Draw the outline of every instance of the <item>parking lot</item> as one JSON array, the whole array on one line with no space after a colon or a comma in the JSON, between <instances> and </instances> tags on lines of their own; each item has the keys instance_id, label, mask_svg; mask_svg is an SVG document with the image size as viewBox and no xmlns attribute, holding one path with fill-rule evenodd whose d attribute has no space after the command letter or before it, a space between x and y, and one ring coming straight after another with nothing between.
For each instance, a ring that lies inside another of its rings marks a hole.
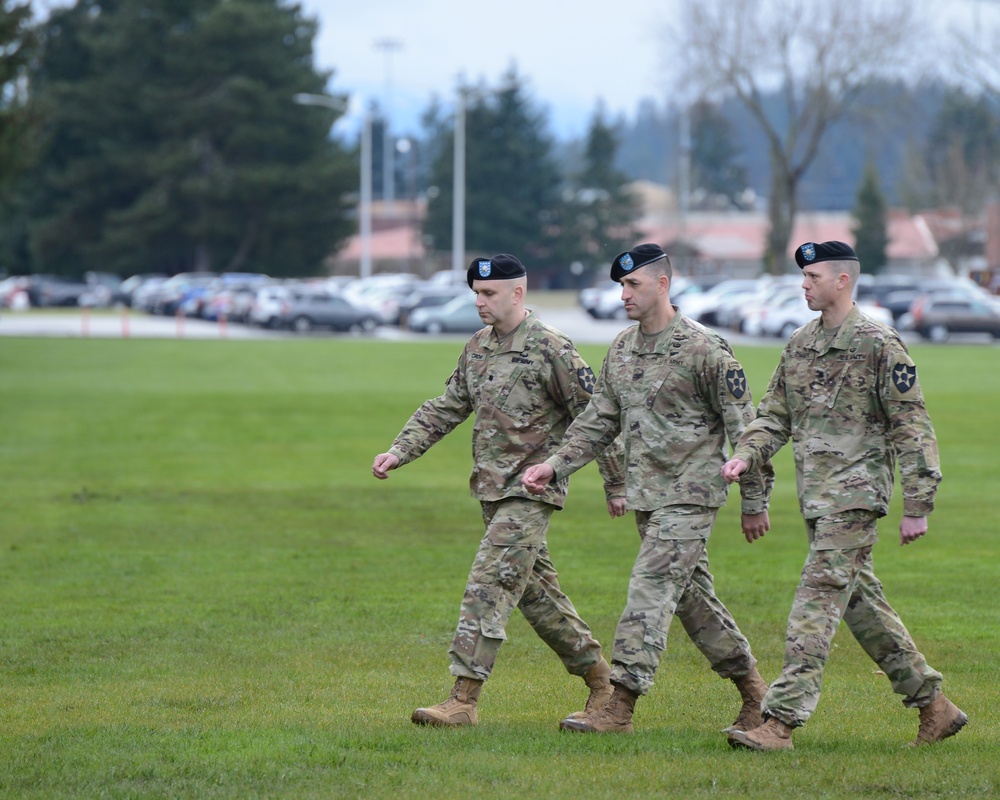
<instances>
[{"instance_id":1,"label":"parking lot","mask_svg":"<svg viewBox=\"0 0 1000 800\"><path fill-rule=\"evenodd\" d=\"M438 340L465 341L470 333L418 333L393 325L380 325L371 332L351 333L318 329L305 334L285 329L271 329L257 325L227 322L225 318L213 321L179 315L171 316L156 315L124 309L99 309L70 308L54 310L40 309L21 310L0 309L0 337L114 338L216 340L257 340L339 336L401 341L419 341ZM631 323L627 320L596 319L562 295L548 296L543 292L529 294L529 304L542 320L564 332L578 344L610 344L616 334ZM718 326L717 330L734 345L757 343L781 343L783 338L754 336ZM951 343L988 344L995 342L988 334L952 335ZM901 331L902 338L909 344L926 341L914 331Z\"/></svg>"},{"instance_id":2,"label":"parking lot","mask_svg":"<svg viewBox=\"0 0 1000 800\"><path fill-rule=\"evenodd\" d=\"M0 336L84 338L123 338L232 339L236 340L301 338L301 334L285 330L274 330L252 325L218 322L181 317L167 317L127 311L68 309L56 311L35 310L25 311L0 310ZM613 320L593 320L582 309L547 306L541 303L532 304L540 317L581 344L610 344L614 336L630 323ZM391 340L415 340L446 339L463 341L469 337L468 333L440 334L413 333L394 326L382 325L370 334L349 334L318 330L308 335L316 337L353 336Z\"/></svg>"}]
</instances>

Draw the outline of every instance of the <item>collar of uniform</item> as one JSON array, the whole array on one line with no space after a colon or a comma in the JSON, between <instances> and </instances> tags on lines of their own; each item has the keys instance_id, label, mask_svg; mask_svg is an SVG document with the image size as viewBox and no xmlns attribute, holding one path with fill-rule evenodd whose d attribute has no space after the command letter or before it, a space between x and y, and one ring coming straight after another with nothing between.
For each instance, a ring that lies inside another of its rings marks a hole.
<instances>
[{"instance_id":1,"label":"collar of uniform","mask_svg":"<svg viewBox=\"0 0 1000 800\"><path fill-rule=\"evenodd\" d=\"M811 324L815 326L812 333L811 349L824 354L831 349L845 350L849 348L860 313L858 306L854 304L839 328L837 335L831 340L827 341L823 333L821 316L816 318Z\"/></svg>"},{"instance_id":2,"label":"collar of uniform","mask_svg":"<svg viewBox=\"0 0 1000 800\"><path fill-rule=\"evenodd\" d=\"M682 328L683 313L674 305L675 314L663 331L657 336L653 350L645 353L663 354L669 351L672 343ZM639 353L642 349L642 337L640 325L635 325L631 330L632 339L630 345L631 352Z\"/></svg>"},{"instance_id":3,"label":"collar of uniform","mask_svg":"<svg viewBox=\"0 0 1000 800\"><path fill-rule=\"evenodd\" d=\"M490 335L486 336L482 342L483 348L496 352L522 352L525 348L529 325L529 320L533 320L534 312L529 308L525 318L519 325L507 341L502 346L496 337L495 331L491 330Z\"/></svg>"}]
</instances>

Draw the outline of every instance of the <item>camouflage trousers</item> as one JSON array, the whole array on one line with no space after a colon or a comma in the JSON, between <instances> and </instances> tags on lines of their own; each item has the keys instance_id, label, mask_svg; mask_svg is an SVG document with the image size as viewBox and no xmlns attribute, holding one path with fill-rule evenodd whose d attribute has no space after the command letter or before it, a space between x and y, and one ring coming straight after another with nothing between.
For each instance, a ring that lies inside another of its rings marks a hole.
<instances>
[{"instance_id":1,"label":"camouflage trousers","mask_svg":"<svg viewBox=\"0 0 1000 800\"><path fill-rule=\"evenodd\" d=\"M707 556L707 541L717 514L717 509L688 506L673 506L649 512L636 511L636 519L641 541L640 549L631 574L626 607L616 628L612 664L612 681L638 694L646 694L653 685L654 676L665 649L669 627L674 613L679 617L689 637L721 677L729 678L745 676L756 664L748 643L725 606L716 596Z\"/></svg>"},{"instance_id":2,"label":"camouflage trousers","mask_svg":"<svg viewBox=\"0 0 1000 800\"><path fill-rule=\"evenodd\" d=\"M828 548L827 541L874 541L876 518L872 512L855 510L807 521L810 547L788 620L783 668L780 676L771 686L762 705L763 712L789 725L802 726L814 712L819 700L823 671L829 655L832 640L842 618L860 645L889 679L894 691L904 697L903 704L912 708L927 705L939 692L942 674L930 668L897 614L885 598L882 585L874 575L870 545L853 548Z\"/></svg>"},{"instance_id":3,"label":"camouflage trousers","mask_svg":"<svg viewBox=\"0 0 1000 800\"><path fill-rule=\"evenodd\" d=\"M592 637L590 629L577 613L570 599L560 590L558 576L547 549L546 532L554 507L542 502L519 498L509 498L496 502L482 502L486 531L471 569L460 611L460 619L449 651L451 675L485 681L491 673L501 645L506 639L505 627L516 606L538 636L558 655L570 674L583 675L600 659L602 652L600 643Z\"/></svg>"}]
</instances>

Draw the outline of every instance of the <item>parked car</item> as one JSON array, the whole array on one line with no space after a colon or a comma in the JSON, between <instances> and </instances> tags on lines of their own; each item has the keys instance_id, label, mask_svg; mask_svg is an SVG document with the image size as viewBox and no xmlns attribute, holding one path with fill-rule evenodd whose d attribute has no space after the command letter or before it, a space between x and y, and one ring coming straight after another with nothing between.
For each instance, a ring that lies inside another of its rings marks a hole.
<instances>
[{"instance_id":1,"label":"parked car","mask_svg":"<svg viewBox=\"0 0 1000 800\"><path fill-rule=\"evenodd\" d=\"M250 308L249 321L253 324L268 328L277 328L280 322L283 303L287 300L294 286L289 284L275 284L259 287L256 291Z\"/></svg>"},{"instance_id":2,"label":"parked car","mask_svg":"<svg viewBox=\"0 0 1000 800\"><path fill-rule=\"evenodd\" d=\"M816 317L819 312L809 309L803 293L788 295L759 320L760 335L780 338L786 341L798 329ZM885 309L877 305L859 302L858 307L861 312L875 320L891 326L893 322L891 314Z\"/></svg>"},{"instance_id":3,"label":"parked car","mask_svg":"<svg viewBox=\"0 0 1000 800\"><path fill-rule=\"evenodd\" d=\"M785 305L794 305L803 298L803 291L797 282L793 284L787 281L773 282L758 294L748 299L737 311L733 310L732 319L729 325L740 332L753 336L764 335L763 327L766 319L781 314ZM766 335L776 335L771 332Z\"/></svg>"},{"instance_id":4,"label":"parked car","mask_svg":"<svg viewBox=\"0 0 1000 800\"><path fill-rule=\"evenodd\" d=\"M485 327L475 305L475 297L460 296L442 306L418 309L410 315L408 326L410 330L435 334L445 332L458 332L473 333Z\"/></svg>"},{"instance_id":5,"label":"parked car","mask_svg":"<svg viewBox=\"0 0 1000 800\"><path fill-rule=\"evenodd\" d=\"M16 309L23 309L28 307L30 303L27 293L27 288L29 284L29 278L26 276L13 276L0 281L0 307L4 307Z\"/></svg>"},{"instance_id":6,"label":"parked car","mask_svg":"<svg viewBox=\"0 0 1000 800\"><path fill-rule=\"evenodd\" d=\"M913 331L934 342L944 342L953 334L989 334L995 339L1000 339L1000 303L986 296L982 299L960 295L925 295L914 301L910 311L901 322L902 326Z\"/></svg>"},{"instance_id":7,"label":"parked car","mask_svg":"<svg viewBox=\"0 0 1000 800\"><path fill-rule=\"evenodd\" d=\"M686 315L705 325L720 325L719 315L727 303L735 300L739 302L754 294L761 286L756 279L729 279L716 284L709 289L689 299L686 306L680 306Z\"/></svg>"},{"instance_id":8,"label":"parked car","mask_svg":"<svg viewBox=\"0 0 1000 800\"><path fill-rule=\"evenodd\" d=\"M77 304L82 307L95 308L104 308L112 306L113 298L122 281L120 276L110 273L95 271L88 271L85 275L85 282L88 288L77 299Z\"/></svg>"},{"instance_id":9,"label":"parked car","mask_svg":"<svg viewBox=\"0 0 1000 800\"><path fill-rule=\"evenodd\" d=\"M628 319L621 296L623 287L618 282L608 279L581 291L578 297L579 305L591 316L596 319L614 319L623 321ZM686 313L685 306L717 281L713 279L694 279L675 275L671 282L670 293L672 303Z\"/></svg>"},{"instance_id":10,"label":"parked car","mask_svg":"<svg viewBox=\"0 0 1000 800\"><path fill-rule=\"evenodd\" d=\"M596 319L626 319L625 311L621 296L622 287L619 283L610 279L606 279L595 285L581 290L578 297L578 303L590 316Z\"/></svg>"},{"instance_id":11,"label":"parked car","mask_svg":"<svg viewBox=\"0 0 1000 800\"><path fill-rule=\"evenodd\" d=\"M111 304L117 306L133 306L134 296L145 285L151 280L162 282L166 280L168 276L161 273L140 273L129 277L122 281L112 293ZM150 284L150 289L157 284Z\"/></svg>"},{"instance_id":12,"label":"parked car","mask_svg":"<svg viewBox=\"0 0 1000 800\"><path fill-rule=\"evenodd\" d=\"M457 286L427 284L411 292L398 302L398 323L400 327L408 327L411 315L417 309L443 306L457 297L470 297L471 295L467 285Z\"/></svg>"},{"instance_id":13,"label":"parked car","mask_svg":"<svg viewBox=\"0 0 1000 800\"><path fill-rule=\"evenodd\" d=\"M79 298L92 287L81 281L75 281L55 275L38 274L29 276L26 290L31 307L79 306Z\"/></svg>"},{"instance_id":14,"label":"parked car","mask_svg":"<svg viewBox=\"0 0 1000 800\"><path fill-rule=\"evenodd\" d=\"M367 307L354 304L344 296L326 291L310 291L294 290L283 300L278 319L278 326L287 327L299 333L305 333L319 327L329 328L335 331L348 331L356 333L374 331L380 322L376 315Z\"/></svg>"},{"instance_id":15,"label":"parked car","mask_svg":"<svg viewBox=\"0 0 1000 800\"><path fill-rule=\"evenodd\" d=\"M158 286L148 301L150 312L156 314L173 315L193 297L204 292L217 275L212 272L187 272L174 275Z\"/></svg>"},{"instance_id":16,"label":"parked car","mask_svg":"<svg viewBox=\"0 0 1000 800\"><path fill-rule=\"evenodd\" d=\"M163 277L149 277L133 290L131 296L131 306L134 310L152 313L154 303L157 295L160 289L166 282L169 278L165 276Z\"/></svg>"}]
</instances>

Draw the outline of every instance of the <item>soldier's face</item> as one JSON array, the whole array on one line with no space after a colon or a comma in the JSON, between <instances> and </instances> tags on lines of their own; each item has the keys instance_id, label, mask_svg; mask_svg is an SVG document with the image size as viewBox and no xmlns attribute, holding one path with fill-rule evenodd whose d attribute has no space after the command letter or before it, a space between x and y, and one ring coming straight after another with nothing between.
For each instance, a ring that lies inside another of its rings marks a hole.
<instances>
[{"instance_id":1,"label":"soldier's face","mask_svg":"<svg viewBox=\"0 0 1000 800\"><path fill-rule=\"evenodd\" d=\"M515 316L515 297L517 293L517 281L482 281L474 280L472 288L476 295L475 304L481 319L485 325L492 325L499 328L506 328Z\"/></svg>"},{"instance_id":2,"label":"soldier's face","mask_svg":"<svg viewBox=\"0 0 1000 800\"><path fill-rule=\"evenodd\" d=\"M807 304L810 309L816 311L822 311L834 305L838 292L838 281L839 271L836 267L836 262L823 262L823 263L807 266L803 270L803 281L802 286Z\"/></svg>"},{"instance_id":3,"label":"soldier's face","mask_svg":"<svg viewBox=\"0 0 1000 800\"><path fill-rule=\"evenodd\" d=\"M658 305L660 293L660 280L661 276L647 269L637 271L622 278L620 282L622 287L622 298L628 318L632 320L638 320Z\"/></svg>"}]
</instances>

